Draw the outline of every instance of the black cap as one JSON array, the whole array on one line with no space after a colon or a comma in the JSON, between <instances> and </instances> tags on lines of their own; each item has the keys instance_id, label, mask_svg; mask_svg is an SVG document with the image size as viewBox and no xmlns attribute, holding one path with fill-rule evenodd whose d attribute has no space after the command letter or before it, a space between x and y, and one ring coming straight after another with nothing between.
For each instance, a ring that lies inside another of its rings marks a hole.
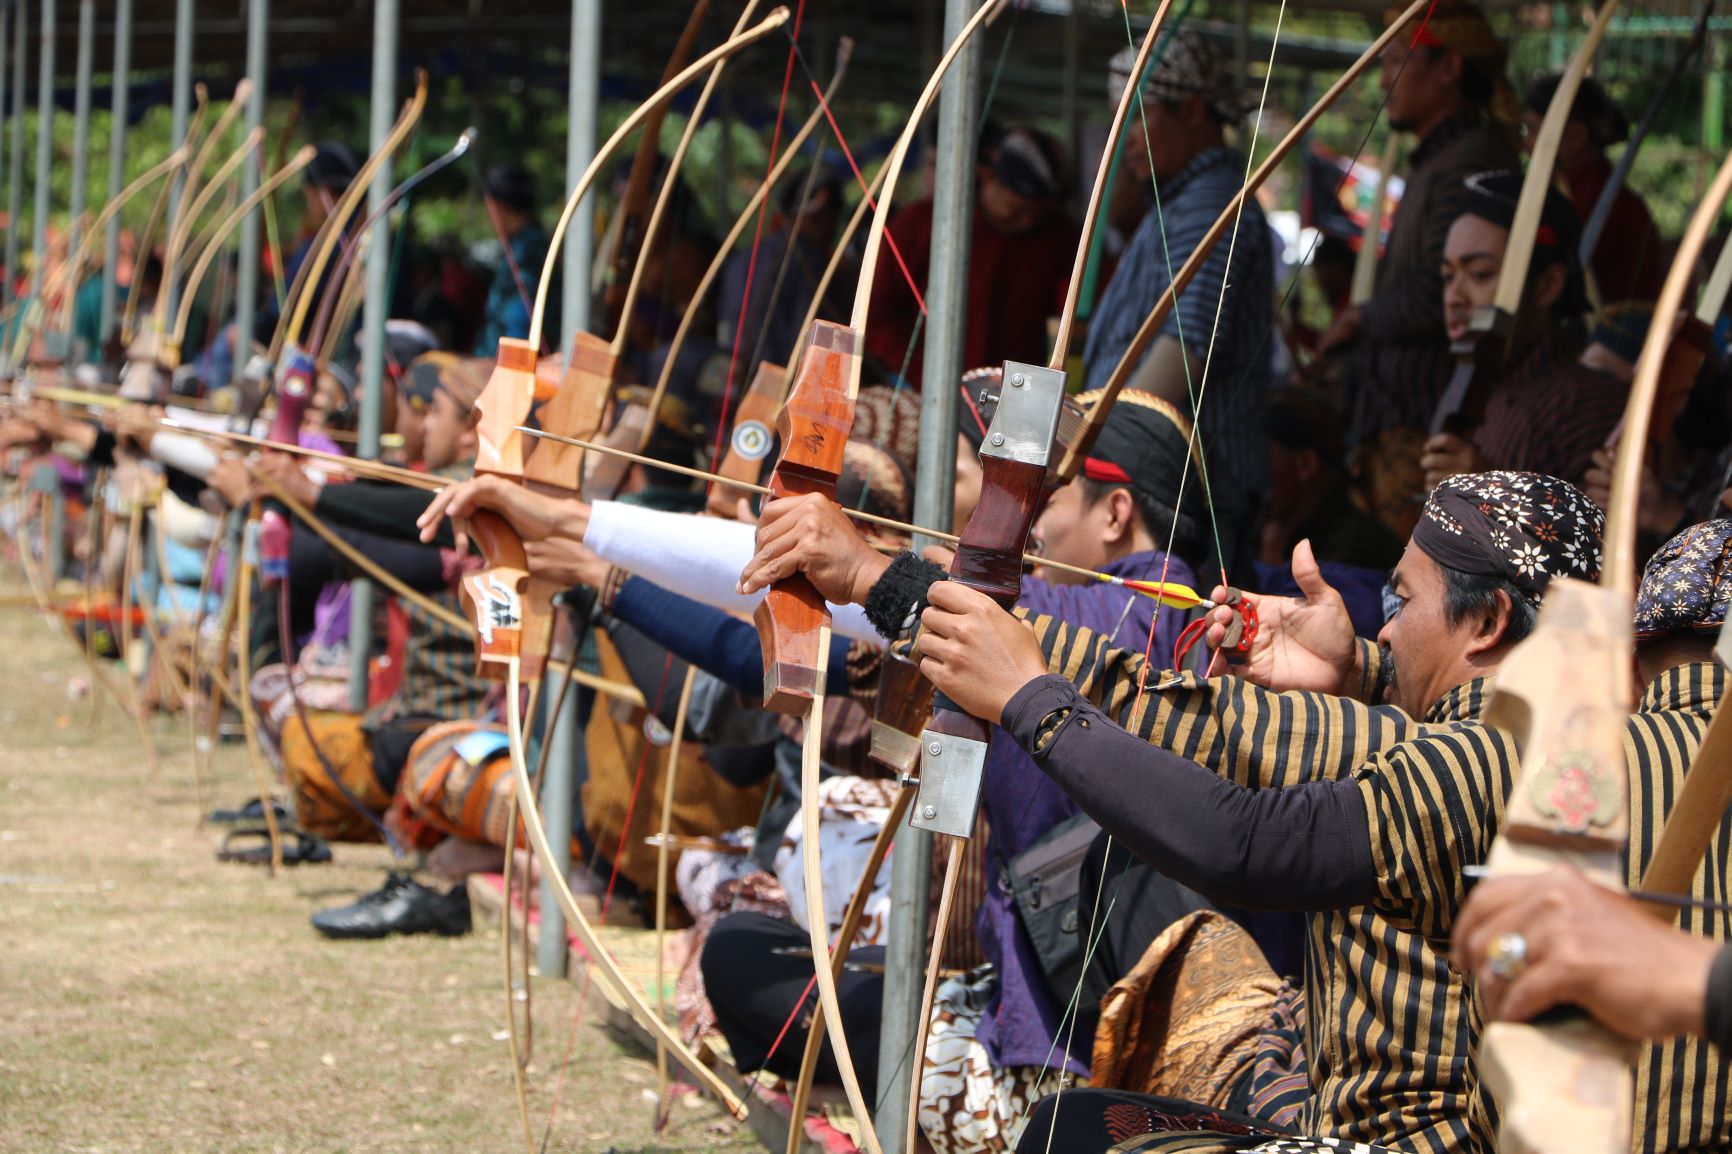
<instances>
[{"instance_id":1,"label":"black cap","mask_svg":"<svg viewBox=\"0 0 1732 1154\"><path fill-rule=\"evenodd\" d=\"M527 169L519 165L498 165L487 170L484 180L484 188L488 197L500 205L526 215L534 212L537 206L537 199L534 179Z\"/></svg>"},{"instance_id":2,"label":"black cap","mask_svg":"<svg viewBox=\"0 0 1732 1154\"><path fill-rule=\"evenodd\" d=\"M1178 492L1185 473L1192 423L1172 405L1146 392L1126 389L1120 393L1082 467L1081 476L1098 483L1124 485L1145 496L1170 503ZM1077 399L1086 412L1099 400L1101 390L1081 394ZM1196 477L1184 486L1189 491L1201 489Z\"/></svg>"},{"instance_id":3,"label":"black cap","mask_svg":"<svg viewBox=\"0 0 1732 1154\"><path fill-rule=\"evenodd\" d=\"M308 186L319 187L338 192L345 190L359 171L360 164L355 154L348 146L336 141L322 141L316 147L314 157L305 170L304 179Z\"/></svg>"},{"instance_id":4,"label":"black cap","mask_svg":"<svg viewBox=\"0 0 1732 1154\"><path fill-rule=\"evenodd\" d=\"M1036 200L1058 199L1063 197L1065 190L1065 156L1056 139L1035 129L1017 128L1006 132L996 145L990 168L997 180L1017 195Z\"/></svg>"}]
</instances>

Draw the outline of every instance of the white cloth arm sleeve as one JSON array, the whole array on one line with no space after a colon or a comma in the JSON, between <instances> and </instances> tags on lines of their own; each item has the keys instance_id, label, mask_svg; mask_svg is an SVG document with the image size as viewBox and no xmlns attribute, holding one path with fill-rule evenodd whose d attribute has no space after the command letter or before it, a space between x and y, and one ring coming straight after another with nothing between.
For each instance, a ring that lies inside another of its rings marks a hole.
<instances>
[{"instance_id":1,"label":"white cloth arm sleeve","mask_svg":"<svg viewBox=\"0 0 1732 1154\"><path fill-rule=\"evenodd\" d=\"M207 440L163 429L157 431L151 438L150 455L159 462L203 480L220 459Z\"/></svg>"},{"instance_id":2,"label":"white cloth arm sleeve","mask_svg":"<svg viewBox=\"0 0 1732 1154\"><path fill-rule=\"evenodd\" d=\"M734 592L739 575L755 551L755 534L752 525L713 517L664 512L618 502L602 501L593 503L583 543L607 562L684 597L731 612L750 613L763 598L764 592L744 597ZM884 642L859 606L831 604L832 633L839 637L881 646Z\"/></svg>"}]
</instances>

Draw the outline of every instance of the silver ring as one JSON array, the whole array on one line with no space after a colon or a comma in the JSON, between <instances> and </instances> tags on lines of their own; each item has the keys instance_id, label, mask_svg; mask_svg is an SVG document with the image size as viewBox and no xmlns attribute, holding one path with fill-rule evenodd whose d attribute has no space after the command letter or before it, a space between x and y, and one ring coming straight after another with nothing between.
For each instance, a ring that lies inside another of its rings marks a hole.
<instances>
[{"instance_id":1,"label":"silver ring","mask_svg":"<svg viewBox=\"0 0 1732 1154\"><path fill-rule=\"evenodd\" d=\"M1487 955L1487 970L1493 976L1505 981L1514 981L1525 969L1528 958L1528 942L1521 933L1512 931L1501 934L1493 941Z\"/></svg>"}]
</instances>

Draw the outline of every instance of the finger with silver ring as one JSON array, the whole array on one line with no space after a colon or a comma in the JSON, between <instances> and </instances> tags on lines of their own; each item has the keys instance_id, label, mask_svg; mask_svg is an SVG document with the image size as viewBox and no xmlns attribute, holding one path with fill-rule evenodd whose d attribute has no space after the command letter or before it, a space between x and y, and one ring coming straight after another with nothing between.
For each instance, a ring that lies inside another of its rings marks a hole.
<instances>
[{"instance_id":1,"label":"finger with silver ring","mask_svg":"<svg viewBox=\"0 0 1732 1154\"><path fill-rule=\"evenodd\" d=\"M1504 981L1514 981L1527 966L1529 949L1527 940L1521 933L1512 931L1501 934L1493 941L1487 954L1486 968L1491 975Z\"/></svg>"}]
</instances>

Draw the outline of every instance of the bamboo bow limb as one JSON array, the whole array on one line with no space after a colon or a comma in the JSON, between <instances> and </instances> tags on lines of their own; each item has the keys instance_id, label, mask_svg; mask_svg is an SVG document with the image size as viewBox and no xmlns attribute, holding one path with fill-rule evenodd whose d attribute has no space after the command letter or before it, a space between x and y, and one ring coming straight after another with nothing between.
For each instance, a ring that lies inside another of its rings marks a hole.
<instances>
[{"instance_id":1,"label":"bamboo bow limb","mask_svg":"<svg viewBox=\"0 0 1732 1154\"><path fill-rule=\"evenodd\" d=\"M809 115L750 199L718 247L716 254L704 272L692 296L693 301L702 301L732 254L732 249L773 187L786 172L823 117L822 105ZM649 415L639 440L638 453L646 452L656 427L656 418L676 366L677 354L701 310L692 308L685 311L673 336L648 404ZM825 99L832 95L844 76L852 42L844 40L838 66ZM814 301L814 307L822 299L820 294ZM743 305L741 324L745 321Z\"/></svg>"},{"instance_id":2,"label":"bamboo bow limb","mask_svg":"<svg viewBox=\"0 0 1732 1154\"><path fill-rule=\"evenodd\" d=\"M177 352L183 344L190 321L194 299L203 278L227 239L243 220L280 186L310 163L317 151L309 145L300 150L293 159L274 173L217 225L211 238L196 260L186 279L169 343Z\"/></svg>"}]
</instances>

